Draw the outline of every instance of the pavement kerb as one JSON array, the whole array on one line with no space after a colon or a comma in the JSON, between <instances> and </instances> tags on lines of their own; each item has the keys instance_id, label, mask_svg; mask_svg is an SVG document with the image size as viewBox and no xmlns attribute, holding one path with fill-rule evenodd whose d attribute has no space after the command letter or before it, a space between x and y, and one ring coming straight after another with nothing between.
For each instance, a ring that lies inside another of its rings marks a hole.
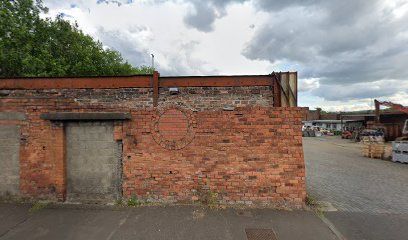
<instances>
[{"instance_id":1,"label":"pavement kerb","mask_svg":"<svg viewBox=\"0 0 408 240\"><path fill-rule=\"evenodd\" d=\"M347 240L341 233L334 225L331 221L324 216L324 213L319 214L317 213L316 212L316 216L320 218L323 223L332 231L339 240Z\"/></svg>"}]
</instances>

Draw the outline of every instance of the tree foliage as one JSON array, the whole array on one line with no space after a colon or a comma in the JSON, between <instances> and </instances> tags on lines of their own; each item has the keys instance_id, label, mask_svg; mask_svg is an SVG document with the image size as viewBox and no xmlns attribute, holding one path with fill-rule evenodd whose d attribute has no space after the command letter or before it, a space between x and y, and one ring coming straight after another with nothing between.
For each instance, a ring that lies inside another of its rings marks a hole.
<instances>
[{"instance_id":1,"label":"tree foliage","mask_svg":"<svg viewBox=\"0 0 408 240\"><path fill-rule=\"evenodd\" d=\"M147 67L136 68L123 59L119 52L109 49L104 49L102 43L94 40L91 36L85 34L79 29L77 24L72 24L59 16L54 20L47 18L45 19L40 17L40 13L47 11L40 0L0 0L0 77L39 76L91 76L145 74L153 72L151 68Z\"/></svg>"}]
</instances>

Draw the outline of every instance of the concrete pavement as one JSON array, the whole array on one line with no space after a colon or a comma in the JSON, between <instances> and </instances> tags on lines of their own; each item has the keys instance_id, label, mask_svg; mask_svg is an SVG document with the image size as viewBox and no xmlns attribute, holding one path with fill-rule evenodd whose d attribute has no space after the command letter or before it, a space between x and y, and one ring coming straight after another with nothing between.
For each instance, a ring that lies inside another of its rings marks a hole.
<instances>
[{"instance_id":1,"label":"concrete pavement","mask_svg":"<svg viewBox=\"0 0 408 240\"><path fill-rule=\"evenodd\" d=\"M347 212L337 211L339 212L329 212L325 213L326 218L329 219L339 232L349 240L381 240L400 240L408 238L408 214L382 214Z\"/></svg>"},{"instance_id":2,"label":"concrete pavement","mask_svg":"<svg viewBox=\"0 0 408 240\"><path fill-rule=\"evenodd\" d=\"M132 208L86 207L65 205L43 209L34 213L29 213L30 206L24 205L0 204L0 240L9 239L157 239L247 239L245 229L273 229L278 239L337 239L330 229L311 211L280 211L268 209L234 209L216 210L195 206L147 207ZM324 215L347 240L360 239L405 239L408 234L408 190L406 186L408 179L408 165L361 157L358 144L332 137L324 138L305 138L304 143L308 193L320 201L330 202L337 211L325 212Z\"/></svg>"},{"instance_id":3,"label":"concrete pavement","mask_svg":"<svg viewBox=\"0 0 408 240\"><path fill-rule=\"evenodd\" d=\"M272 229L279 240L288 239L337 239L324 223L312 211L282 211L267 209L211 209L195 206L148 207L112 209L50 208L46 208L34 213L29 213L29 206L5 204L0 204L0 239L89 239L210 239L222 239L247 240L245 230L249 228L264 229Z\"/></svg>"}]
</instances>

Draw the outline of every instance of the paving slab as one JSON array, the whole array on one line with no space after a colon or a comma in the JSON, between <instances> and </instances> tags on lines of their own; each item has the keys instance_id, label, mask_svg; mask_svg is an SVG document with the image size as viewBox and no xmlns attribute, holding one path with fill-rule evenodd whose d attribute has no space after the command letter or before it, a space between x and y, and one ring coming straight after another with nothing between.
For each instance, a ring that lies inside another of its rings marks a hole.
<instances>
[{"instance_id":1,"label":"paving slab","mask_svg":"<svg viewBox=\"0 0 408 240\"><path fill-rule=\"evenodd\" d=\"M308 194L316 198L317 200L329 202L340 211L372 213L375 214L390 213L399 214L403 213L408 214L408 193L407 189L408 177L408 164L395 163L390 161L369 158L361 156L361 145L336 136L337 137L315 137L303 138L306 168L306 177Z\"/></svg>"},{"instance_id":2,"label":"paving slab","mask_svg":"<svg viewBox=\"0 0 408 240\"><path fill-rule=\"evenodd\" d=\"M268 209L255 209L239 210L235 209L213 210L205 208L191 207L174 207L170 208L143 208L134 210L126 223L121 226L120 230L115 235L115 239L132 239L141 235L147 237L139 239L241 239L246 240L245 228L273 229L279 239L336 239L334 235L313 212L301 211L276 211Z\"/></svg>"},{"instance_id":3,"label":"paving slab","mask_svg":"<svg viewBox=\"0 0 408 240\"><path fill-rule=\"evenodd\" d=\"M306 167L306 174L308 194L312 196L318 201L329 203L335 211L325 212L325 216L346 239L408 239L408 190L407 186L408 180L408 164L395 163L378 159L365 158L361 154L361 145L338 137L317 137L315 138L303 138Z\"/></svg>"},{"instance_id":4,"label":"paving slab","mask_svg":"<svg viewBox=\"0 0 408 240\"><path fill-rule=\"evenodd\" d=\"M43 209L30 215L28 219L17 226L1 237L0 239L26 239L29 235L29 239L107 239L107 236L116 228L118 223L124 218L126 217L126 212L122 211L103 210L65 209Z\"/></svg>"},{"instance_id":5,"label":"paving slab","mask_svg":"<svg viewBox=\"0 0 408 240\"><path fill-rule=\"evenodd\" d=\"M16 226L28 219L30 215L29 210L30 206L26 205L2 204L4 203L0 204L0 237L4 235Z\"/></svg>"},{"instance_id":6,"label":"paving slab","mask_svg":"<svg viewBox=\"0 0 408 240\"><path fill-rule=\"evenodd\" d=\"M15 221L16 225L12 225L0 239L26 239L28 235L30 239L85 239L89 240L98 239L198 239L246 239L245 228L272 229L279 240L288 239L337 239L330 229L311 211L280 211L268 209L212 209L195 206L172 206L170 207L147 207L116 209L84 209L60 208L44 209L30 215L23 215L29 217L24 221ZM5 212L18 214L29 210L25 208L21 209L17 206L2 206L0 209L6 209ZM1 218L0 224L4 224L8 220Z\"/></svg>"},{"instance_id":7,"label":"paving slab","mask_svg":"<svg viewBox=\"0 0 408 240\"><path fill-rule=\"evenodd\" d=\"M372 240L399 240L408 238L408 214L379 214L344 212L332 212L324 214L348 240L365 240L363 239Z\"/></svg>"}]
</instances>

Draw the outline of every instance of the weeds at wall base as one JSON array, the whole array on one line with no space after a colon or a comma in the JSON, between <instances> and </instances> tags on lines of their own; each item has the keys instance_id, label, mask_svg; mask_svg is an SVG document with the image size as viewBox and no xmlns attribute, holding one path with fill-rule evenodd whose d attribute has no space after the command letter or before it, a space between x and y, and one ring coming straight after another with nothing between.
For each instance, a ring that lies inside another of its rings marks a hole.
<instances>
[{"instance_id":1,"label":"weeds at wall base","mask_svg":"<svg viewBox=\"0 0 408 240\"><path fill-rule=\"evenodd\" d=\"M306 205L312 209L319 217L324 216L324 210L323 212L322 207L319 203L313 196L309 195L307 195L305 201Z\"/></svg>"},{"instance_id":2,"label":"weeds at wall base","mask_svg":"<svg viewBox=\"0 0 408 240\"><path fill-rule=\"evenodd\" d=\"M49 202L43 201L38 201L34 203L29 210L29 213L36 213L47 207L49 204Z\"/></svg>"}]
</instances>

